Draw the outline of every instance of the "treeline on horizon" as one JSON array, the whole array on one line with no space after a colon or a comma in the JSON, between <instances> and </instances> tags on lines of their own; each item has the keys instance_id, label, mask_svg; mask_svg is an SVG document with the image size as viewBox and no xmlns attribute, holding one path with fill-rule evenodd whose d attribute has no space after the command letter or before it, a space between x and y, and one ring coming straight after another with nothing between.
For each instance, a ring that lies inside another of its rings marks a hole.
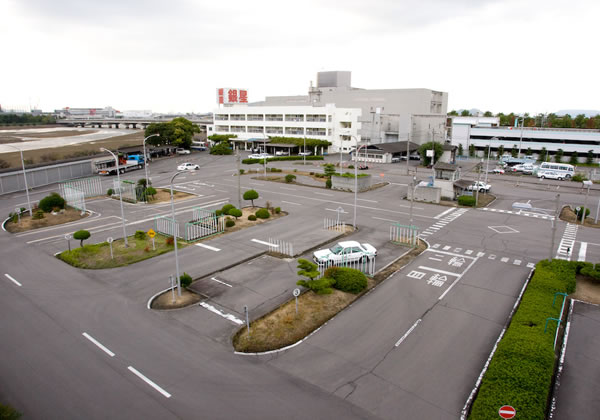
<instances>
[{"instance_id":1,"label":"treeline on horizon","mask_svg":"<svg viewBox=\"0 0 600 420\"><path fill-rule=\"evenodd\" d=\"M41 116L36 116L29 114L25 113L20 115L16 114L8 114L0 113L0 124L4 125L23 124L53 124L57 121L54 117L45 115Z\"/></svg>"},{"instance_id":2,"label":"treeline on horizon","mask_svg":"<svg viewBox=\"0 0 600 420\"><path fill-rule=\"evenodd\" d=\"M600 114L593 117L586 117L583 113L573 117L567 113L563 116L559 116L553 113L545 114L539 114L532 116L526 113L522 117L511 112L510 114L499 113L494 115L491 111L487 111L482 115L485 117L499 117L501 126L515 126L515 122L518 118L518 126L521 126L521 118L524 118L524 127L562 128L595 129L600 129ZM468 110L464 110L459 113L455 110L448 112L448 116L472 116Z\"/></svg>"}]
</instances>

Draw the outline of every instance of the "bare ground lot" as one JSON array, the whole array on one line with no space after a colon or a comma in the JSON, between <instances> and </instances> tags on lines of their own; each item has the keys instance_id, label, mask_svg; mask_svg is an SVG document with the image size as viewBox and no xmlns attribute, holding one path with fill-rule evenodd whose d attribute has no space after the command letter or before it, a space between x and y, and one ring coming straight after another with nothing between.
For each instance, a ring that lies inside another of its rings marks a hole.
<instances>
[{"instance_id":1,"label":"bare ground lot","mask_svg":"<svg viewBox=\"0 0 600 420\"><path fill-rule=\"evenodd\" d=\"M62 213L58 213L54 215L50 213L44 213L44 219L32 219L29 215L29 213L25 213L21 215L20 222L17 223L7 222L5 226L6 230L12 233L16 233L46 227L63 224L82 219L89 216L87 213L82 216L79 210L72 208L68 208Z\"/></svg>"},{"instance_id":2,"label":"bare ground lot","mask_svg":"<svg viewBox=\"0 0 600 420\"><path fill-rule=\"evenodd\" d=\"M101 155L100 148L103 147L112 150L125 147L134 146L141 146L144 136L144 131L135 131L133 133L106 139L60 147L26 151L22 154L27 164L32 164L44 162L50 162L58 160L82 156L86 156ZM8 164L12 168L20 168L21 163L19 151L0 154L0 159Z\"/></svg>"}]
</instances>

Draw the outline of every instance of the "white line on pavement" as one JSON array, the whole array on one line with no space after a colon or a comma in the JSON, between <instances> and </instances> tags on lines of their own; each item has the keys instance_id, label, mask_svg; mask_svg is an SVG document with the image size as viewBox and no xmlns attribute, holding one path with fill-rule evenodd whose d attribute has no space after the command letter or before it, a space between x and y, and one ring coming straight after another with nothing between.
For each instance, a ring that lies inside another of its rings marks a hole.
<instances>
[{"instance_id":1,"label":"white line on pavement","mask_svg":"<svg viewBox=\"0 0 600 420\"><path fill-rule=\"evenodd\" d=\"M421 321L421 319L418 319L404 335L395 343L395 347L398 347L408 336L417 326Z\"/></svg>"},{"instance_id":2,"label":"white line on pavement","mask_svg":"<svg viewBox=\"0 0 600 420\"><path fill-rule=\"evenodd\" d=\"M363 199L357 198L357 200L369 202L378 203L378 201L374 200Z\"/></svg>"},{"instance_id":3,"label":"white line on pavement","mask_svg":"<svg viewBox=\"0 0 600 420\"><path fill-rule=\"evenodd\" d=\"M473 265L477 260L479 258L475 258L468 267L464 270L462 274L456 278L456 279L444 292L438 299L438 300L442 300L444 297L455 285L462 277Z\"/></svg>"},{"instance_id":4,"label":"white line on pavement","mask_svg":"<svg viewBox=\"0 0 600 420\"><path fill-rule=\"evenodd\" d=\"M433 252L437 254L442 254L460 257L474 260L477 258L473 257L464 255L451 252L444 251L437 249L427 249L424 251Z\"/></svg>"},{"instance_id":5,"label":"white line on pavement","mask_svg":"<svg viewBox=\"0 0 600 420\"><path fill-rule=\"evenodd\" d=\"M325 196L329 196L329 197L333 196L333 194L323 193L318 192L314 192L314 194Z\"/></svg>"},{"instance_id":6,"label":"white line on pavement","mask_svg":"<svg viewBox=\"0 0 600 420\"><path fill-rule=\"evenodd\" d=\"M219 283L229 287L231 288L233 286L229 284L220 280L216 279L215 277L211 277L211 281L212 280Z\"/></svg>"},{"instance_id":7,"label":"white line on pavement","mask_svg":"<svg viewBox=\"0 0 600 420\"><path fill-rule=\"evenodd\" d=\"M281 189L293 191L297 191L296 190L295 188L282 187L278 187Z\"/></svg>"},{"instance_id":8,"label":"white line on pavement","mask_svg":"<svg viewBox=\"0 0 600 420\"><path fill-rule=\"evenodd\" d=\"M6 277L18 286L20 287L23 285L20 283L11 276L9 274L5 274Z\"/></svg>"},{"instance_id":9,"label":"white line on pavement","mask_svg":"<svg viewBox=\"0 0 600 420\"><path fill-rule=\"evenodd\" d=\"M218 248L207 245L201 243L197 243L196 246L205 248L217 252L221 250Z\"/></svg>"},{"instance_id":10,"label":"white line on pavement","mask_svg":"<svg viewBox=\"0 0 600 420\"><path fill-rule=\"evenodd\" d=\"M442 259L431 257L429 257L428 259L436 261L441 261L439 262L443 261Z\"/></svg>"},{"instance_id":11,"label":"white line on pavement","mask_svg":"<svg viewBox=\"0 0 600 420\"><path fill-rule=\"evenodd\" d=\"M374 217L374 216L371 218L378 220L387 221L395 223L399 223L398 221L384 218Z\"/></svg>"},{"instance_id":12,"label":"white line on pavement","mask_svg":"<svg viewBox=\"0 0 600 420\"><path fill-rule=\"evenodd\" d=\"M578 261L585 261L586 254L587 248L587 242L581 242L578 259Z\"/></svg>"},{"instance_id":13,"label":"white line on pavement","mask_svg":"<svg viewBox=\"0 0 600 420\"><path fill-rule=\"evenodd\" d=\"M212 312L222 317L227 319L232 322L238 325L243 325L244 321L241 320L230 314L227 314L223 312L211 305L206 303L207 302L202 302L201 301L199 305Z\"/></svg>"},{"instance_id":14,"label":"white line on pavement","mask_svg":"<svg viewBox=\"0 0 600 420\"><path fill-rule=\"evenodd\" d=\"M439 219L449 213L455 210L454 208L449 208L451 209L446 210L443 212L434 217L434 219Z\"/></svg>"},{"instance_id":15,"label":"white line on pavement","mask_svg":"<svg viewBox=\"0 0 600 420\"><path fill-rule=\"evenodd\" d=\"M326 211L330 211L337 212L337 210L335 209L325 208ZM343 214L347 214L350 212L343 211L339 212Z\"/></svg>"},{"instance_id":16,"label":"white line on pavement","mask_svg":"<svg viewBox=\"0 0 600 420\"><path fill-rule=\"evenodd\" d=\"M282 200L282 204L283 203L294 205L300 206L303 204L292 202Z\"/></svg>"},{"instance_id":17,"label":"white line on pavement","mask_svg":"<svg viewBox=\"0 0 600 420\"><path fill-rule=\"evenodd\" d=\"M115 354L90 335L88 333L84 332L82 335L97 346L111 357L115 357Z\"/></svg>"},{"instance_id":18,"label":"white line on pavement","mask_svg":"<svg viewBox=\"0 0 600 420\"><path fill-rule=\"evenodd\" d=\"M451 272L437 269L432 268L423 266L419 266L420 269L436 272L437 272L441 274L450 275L459 277L460 275L456 273Z\"/></svg>"},{"instance_id":19,"label":"white line on pavement","mask_svg":"<svg viewBox=\"0 0 600 420\"><path fill-rule=\"evenodd\" d=\"M256 239L252 239L251 241L261 244L276 247L278 247L278 245L270 243L270 242L263 241Z\"/></svg>"},{"instance_id":20,"label":"white line on pavement","mask_svg":"<svg viewBox=\"0 0 600 420\"><path fill-rule=\"evenodd\" d=\"M167 398L171 398L171 395L155 383L149 379L137 370L131 366L129 366L128 369L129 370L149 385L159 392L164 396Z\"/></svg>"}]
</instances>

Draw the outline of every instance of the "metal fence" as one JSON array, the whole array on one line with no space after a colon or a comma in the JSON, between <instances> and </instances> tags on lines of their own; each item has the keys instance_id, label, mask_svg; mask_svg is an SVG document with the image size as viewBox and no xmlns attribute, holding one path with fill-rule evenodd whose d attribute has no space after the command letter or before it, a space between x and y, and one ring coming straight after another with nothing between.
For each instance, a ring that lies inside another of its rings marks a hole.
<instances>
[{"instance_id":1,"label":"metal fence","mask_svg":"<svg viewBox=\"0 0 600 420\"><path fill-rule=\"evenodd\" d=\"M180 237L180 231L179 226L176 221L166 216L158 216L155 220L155 230L160 234L167 236L175 236Z\"/></svg>"},{"instance_id":2,"label":"metal fence","mask_svg":"<svg viewBox=\"0 0 600 420\"><path fill-rule=\"evenodd\" d=\"M375 274L376 258L376 254L365 254L362 258L358 259L350 259L343 257L339 260L330 260L317 264L319 273L320 273L319 278L323 277L324 273L331 266L352 268L358 270L362 272L368 276L372 276Z\"/></svg>"},{"instance_id":3,"label":"metal fence","mask_svg":"<svg viewBox=\"0 0 600 420\"><path fill-rule=\"evenodd\" d=\"M210 236L223 232L225 229L225 218L217 216L214 211L197 208L193 209L194 220L185 224L185 241L195 241Z\"/></svg>"},{"instance_id":4,"label":"metal fence","mask_svg":"<svg viewBox=\"0 0 600 420\"><path fill-rule=\"evenodd\" d=\"M269 252L281 254L285 256L292 257L294 256L293 245L292 243L280 240L269 238L268 243L269 241Z\"/></svg>"},{"instance_id":5,"label":"metal fence","mask_svg":"<svg viewBox=\"0 0 600 420\"><path fill-rule=\"evenodd\" d=\"M138 199L138 194L137 189L135 183L125 180L121 180L120 186L117 179L113 179L113 189L115 194L119 194L119 190L121 192L122 198L125 201L133 203L137 203Z\"/></svg>"},{"instance_id":6,"label":"metal fence","mask_svg":"<svg viewBox=\"0 0 600 420\"><path fill-rule=\"evenodd\" d=\"M70 186L65 186L61 185L61 196L65 199L68 206L78 209L82 212L86 212L85 197L85 193L82 191Z\"/></svg>"},{"instance_id":7,"label":"metal fence","mask_svg":"<svg viewBox=\"0 0 600 420\"><path fill-rule=\"evenodd\" d=\"M72 181L62 182L59 186L62 196L66 198L64 194L65 188L70 188L75 189L83 193L85 198L95 197L103 195L101 181L100 177L90 177Z\"/></svg>"},{"instance_id":8,"label":"metal fence","mask_svg":"<svg viewBox=\"0 0 600 420\"><path fill-rule=\"evenodd\" d=\"M419 231L417 226L413 226L403 225L395 223L390 226L390 241L397 243L402 244L413 246L417 246L418 242L418 237Z\"/></svg>"},{"instance_id":9,"label":"metal fence","mask_svg":"<svg viewBox=\"0 0 600 420\"><path fill-rule=\"evenodd\" d=\"M323 228L327 230L332 230L337 231L343 233L346 231L346 226L345 222L341 222L338 220L326 218L324 220L324 224Z\"/></svg>"}]
</instances>

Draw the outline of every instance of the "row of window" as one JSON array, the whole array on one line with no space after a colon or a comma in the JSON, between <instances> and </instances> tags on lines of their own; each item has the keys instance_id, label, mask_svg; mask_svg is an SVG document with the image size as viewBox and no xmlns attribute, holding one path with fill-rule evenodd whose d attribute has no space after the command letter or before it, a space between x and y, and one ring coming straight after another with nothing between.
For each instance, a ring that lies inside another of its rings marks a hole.
<instances>
[{"instance_id":1,"label":"row of window","mask_svg":"<svg viewBox=\"0 0 600 420\"><path fill-rule=\"evenodd\" d=\"M265 120L268 121L284 121L284 115L285 117L285 121L298 122L332 122L332 117L330 114L329 116L321 114L307 114L306 116L302 114L247 114L215 114L215 120L218 121L261 121Z\"/></svg>"},{"instance_id":2,"label":"row of window","mask_svg":"<svg viewBox=\"0 0 600 420\"><path fill-rule=\"evenodd\" d=\"M217 125L214 129L218 132L247 133L285 134L301 135L322 136L331 135L332 131L331 129L307 127L305 132L303 127L274 127L232 126Z\"/></svg>"},{"instance_id":3,"label":"row of window","mask_svg":"<svg viewBox=\"0 0 600 420\"><path fill-rule=\"evenodd\" d=\"M588 140L580 139L582 140L562 139L551 139L543 138L545 139L523 137L522 141L525 143L531 142L544 143L562 144L585 145L600 146L600 141ZM471 140L495 140L515 142L518 143L521 138L497 136L491 139L489 136L477 135L471 135Z\"/></svg>"}]
</instances>

